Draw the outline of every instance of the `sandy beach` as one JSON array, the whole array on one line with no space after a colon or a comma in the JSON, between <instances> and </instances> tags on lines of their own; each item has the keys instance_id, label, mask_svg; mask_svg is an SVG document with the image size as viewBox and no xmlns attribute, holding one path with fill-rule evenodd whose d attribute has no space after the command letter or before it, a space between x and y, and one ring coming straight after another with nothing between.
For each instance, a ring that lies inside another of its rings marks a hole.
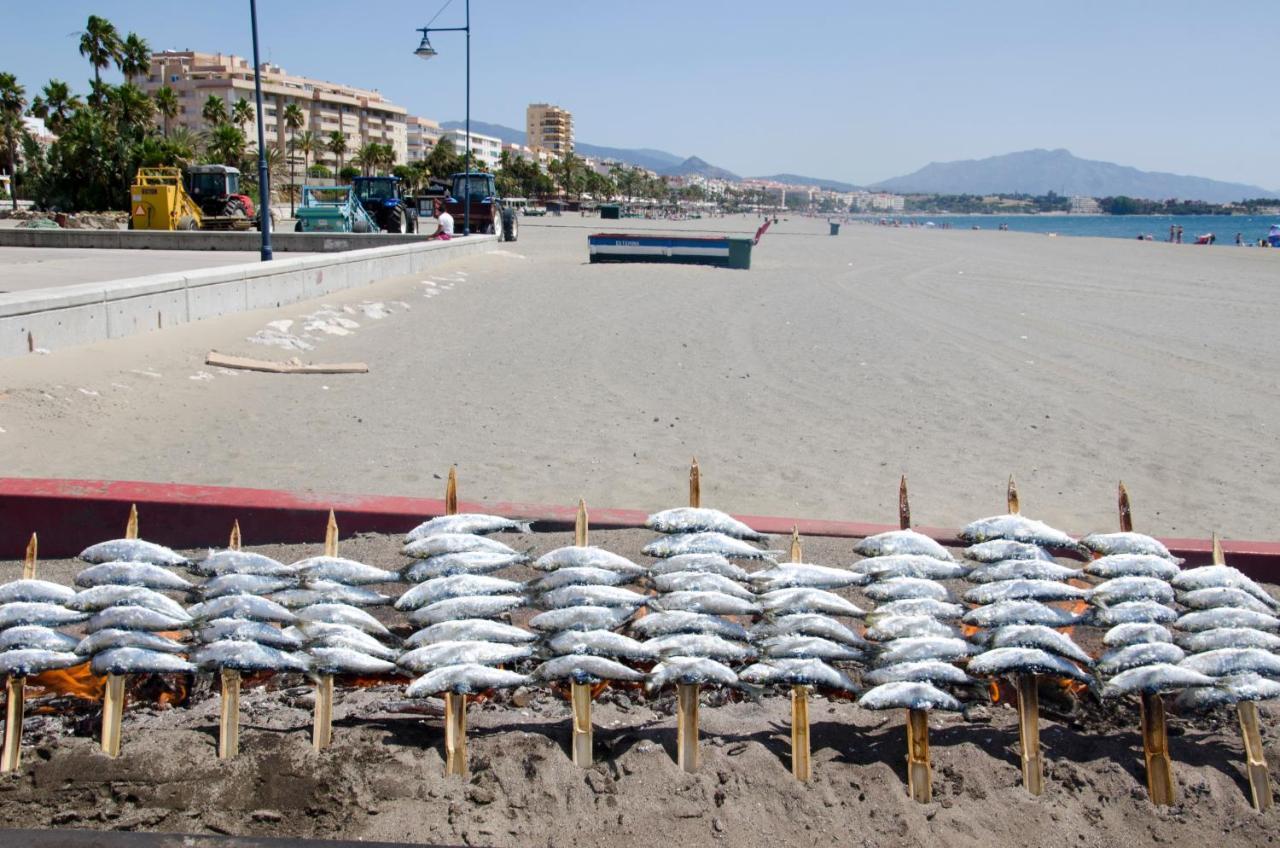
<instances>
[{"instance_id":1,"label":"sandy beach","mask_svg":"<svg viewBox=\"0 0 1280 848\"><path fill-rule=\"evenodd\" d=\"M1138 529L1160 535L1275 539L1276 423L1279 419L1276 253L997 232L898 230L850 224L835 238L820 219L785 221L763 238L748 272L686 266L588 265L585 235L604 229L755 231L756 221L744 217L675 223L564 218L525 219L520 241L416 279L393 280L319 302L222 318L97 345L0 361L0 439L7 475L129 479L439 497L444 470L458 463L465 499L658 508L679 500L690 455L702 462L707 503L733 512L892 522L898 475L910 475L917 522L947 527L1002 510L1005 477L1017 475L1026 512L1078 533L1113 527L1116 479L1130 486ZM218 370L202 364L210 349L255 356L369 363L368 375L278 376Z\"/></svg>"}]
</instances>

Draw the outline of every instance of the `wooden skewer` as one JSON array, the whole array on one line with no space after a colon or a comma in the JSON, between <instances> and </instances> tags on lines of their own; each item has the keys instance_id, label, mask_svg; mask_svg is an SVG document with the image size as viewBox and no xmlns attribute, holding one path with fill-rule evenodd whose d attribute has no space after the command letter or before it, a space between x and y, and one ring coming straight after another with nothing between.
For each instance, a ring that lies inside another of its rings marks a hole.
<instances>
[{"instance_id":1,"label":"wooden skewer","mask_svg":"<svg viewBox=\"0 0 1280 848\"><path fill-rule=\"evenodd\" d=\"M445 719L446 775L466 776L467 768L466 720L467 710L467 695L448 692L445 695Z\"/></svg>"},{"instance_id":2,"label":"wooden skewer","mask_svg":"<svg viewBox=\"0 0 1280 848\"><path fill-rule=\"evenodd\" d=\"M1020 513L1020 502L1017 487L1014 478L1010 475L1007 486L1007 504L1009 514L1015 515Z\"/></svg>"},{"instance_id":3,"label":"wooden skewer","mask_svg":"<svg viewBox=\"0 0 1280 848\"><path fill-rule=\"evenodd\" d=\"M324 555L330 557L336 557L338 549L339 530L334 511L331 509L329 513L324 542Z\"/></svg>"},{"instance_id":4,"label":"wooden skewer","mask_svg":"<svg viewBox=\"0 0 1280 848\"><path fill-rule=\"evenodd\" d=\"M572 728L572 757L575 764L583 768L589 768L593 763L593 729L591 716L592 696L592 684L575 682L571 682ZM589 536L589 521L584 499L580 499L576 516L574 545L580 547L587 547Z\"/></svg>"},{"instance_id":5,"label":"wooden skewer","mask_svg":"<svg viewBox=\"0 0 1280 848\"><path fill-rule=\"evenodd\" d=\"M6 678L6 720L3 744L3 753L0 759L0 773L7 773L17 770L20 764L21 752L21 737L25 714L25 700L24 695L25 677L16 675ZM23 579L34 579L36 574L38 545L37 535L33 532L26 549L23 570Z\"/></svg>"},{"instance_id":6,"label":"wooden skewer","mask_svg":"<svg viewBox=\"0 0 1280 848\"><path fill-rule=\"evenodd\" d=\"M228 548L231 550L241 550L242 544L242 538L240 526L237 519L233 522L233 526L229 537Z\"/></svg>"},{"instance_id":7,"label":"wooden skewer","mask_svg":"<svg viewBox=\"0 0 1280 848\"><path fill-rule=\"evenodd\" d=\"M445 515L456 515L458 512L457 499L457 475L456 466L451 466L447 476L445 499Z\"/></svg>"},{"instance_id":8,"label":"wooden skewer","mask_svg":"<svg viewBox=\"0 0 1280 848\"><path fill-rule=\"evenodd\" d=\"M1029 793L1037 796L1043 794L1043 761L1040 742L1039 725L1038 680L1035 674L1023 673L1017 675L1019 731L1021 760L1024 785Z\"/></svg>"},{"instance_id":9,"label":"wooden skewer","mask_svg":"<svg viewBox=\"0 0 1280 848\"><path fill-rule=\"evenodd\" d=\"M907 721L908 757L907 756L909 793L913 799L920 803L930 803L932 796L932 775L929 752L928 711L908 709Z\"/></svg>"},{"instance_id":10,"label":"wooden skewer","mask_svg":"<svg viewBox=\"0 0 1280 848\"><path fill-rule=\"evenodd\" d=\"M677 763L684 771L691 773L697 771L700 763L700 755L698 742L699 730L699 721L698 704L700 689L698 684L678 683L677 688L678 711L677 716Z\"/></svg>"},{"instance_id":11,"label":"wooden skewer","mask_svg":"<svg viewBox=\"0 0 1280 848\"><path fill-rule=\"evenodd\" d=\"M132 504L130 509L125 532L125 539L135 539L139 538L138 533L138 512L136 504Z\"/></svg>"},{"instance_id":12,"label":"wooden skewer","mask_svg":"<svg viewBox=\"0 0 1280 848\"><path fill-rule=\"evenodd\" d=\"M1133 532L1133 527L1132 512L1129 494L1123 482L1119 480L1118 487L1118 508L1120 528L1122 532Z\"/></svg>"},{"instance_id":13,"label":"wooden skewer","mask_svg":"<svg viewBox=\"0 0 1280 848\"><path fill-rule=\"evenodd\" d=\"M792 757L791 768L794 777L803 782L809 782L812 776L809 708L809 686L797 684L791 688L791 735ZM794 563L802 563L802 550L797 527L793 525L790 549L790 560Z\"/></svg>"},{"instance_id":14,"label":"wooden skewer","mask_svg":"<svg viewBox=\"0 0 1280 848\"><path fill-rule=\"evenodd\" d=\"M905 474L900 477L899 498L899 509L900 529L905 530L910 528L911 524L911 516L908 489L907 478Z\"/></svg>"},{"instance_id":15,"label":"wooden skewer","mask_svg":"<svg viewBox=\"0 0 1280 848\"><path fill-rule=\"evenodd\" d=\"M229 759L238 755L239 741L239 709L241 674L236 670L224 668L221 671L221 698L219 744L218 755L219 759Z\"/></svg>"},{"instance_id":16,"label":"wooden skewer","mask_svg":"<svg viewBox=\"0 0 1280 848\"><path fill-rule=\"evenodd\" d=\"M119 756L121 742L123 713L125 706L125 689L126 675L108 674L104 695L102 719L101 742L102 750L110 757L114 758ZM138 514L137 505L132 503L127 521L125 532L125 539L139 539Z\"/></svg>"},{"instance_id":17,"label":"wooden skewer","mask_svg":"<svg viewBox=\"0 0 1280 848\"><path fill-rule=\"evenodd\" d=\"M329 746L332 740L332 718L334 691L333 674L322 674L317 677L313 724L312 743L315 750L320 751ZM324 556L337 557L339 530L334 511L330 510L325 535Z\"/></svg>"},{"instance_id":18,"label":"wooden skewer","mask_svg":"<svg viewBox=\"0 0 1280 848\"><path fill-rule=\"evenodd\" d=\"M699 508L701 504L700 491L700 469L696 457L693 457L691 462L689 474L689 507Z\"/></svg>"},{"instance_id":19,"label":"wooden skewer","mask_svg":"<svg viewBox=\"0 0 1280 848\"><path fill-rule=\"evenodd\" d=\"M38 539L36 533L32 533L25 552L23 574L23 579L30 580L35 578L38 555Z\"/></svg>"}]
</instances>

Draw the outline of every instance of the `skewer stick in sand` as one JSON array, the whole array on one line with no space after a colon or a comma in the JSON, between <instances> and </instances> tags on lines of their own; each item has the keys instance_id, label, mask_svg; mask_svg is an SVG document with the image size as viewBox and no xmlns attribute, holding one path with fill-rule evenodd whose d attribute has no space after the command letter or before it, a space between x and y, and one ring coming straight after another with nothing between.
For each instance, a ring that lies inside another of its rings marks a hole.
<instances>
[{"instance_id":1,"label":"skewer stick in sand","mask_svg":"<svg viewBox=\"0 0 1280 848\"><path fill-rule=\"evenodd\" d=\"M929 803L932 798L932 773L929 749L928 710L907 709L906 722L907 744L908 755L907 760L908 787L910 796L919 803ZM899 508L900 530L910 529L911 521L907 479L905 474L900 477L899 496Z\"/></svg>"},{"instance_id":2,"label":"skewer stick in sand","mask_svg":"<svg viewBox=\"0 0 1280 848\"><path fill-rule=\"evenodd\" d=\"M104 693L102 720L101 743L102 750L110 757L114 758L119 756L121 740L123 711L125 707L125 685L126 675L112 674L108 673ZM139 539L138 520L138 511L136 505L132 503L127 521L124 539Z\"/></svg>"},{"instance_id":3,"label":"skewer stick in sand","mask_svg":"<svg viewBox=\"0 0 1280 848\"><path fill-rule=\"evenodd\" d=\"M1140 698L1141 730L1149 796L1154 804L1162 806L1173 805L1175 798L1175 789L1171 759L1169 753L1163 697L1158 693L1141 693ZM1120 531L1133 532L1132 510L1128 490L1120 480L1117 491L1117 501Z\"/></svg>"},{"instance_id":4,"label":"skewer stick in sand","mask_svg":"<svg viewBox=\"0 0 1280 848\"><path fill-rule=\"evenodd\" d=\"M240 696L241 674L238 670L224 668L220 670L221 692L218 759L229 759L235 757L238 753L239 740ZM228 546L229 550L241 550L241 532L237 519L231 531Z\"/></svg>"},{"instance_id":5,"label":"skewer stick in sand","mask_svg":"<svg viewBox=\"0 0 1280 848\"><path fill-rule=\"evenodd\" d=\"M574 763L583 768L589 768L593 763L593 731L591 715L592 697L592 684L575 682L571 683L572 727L572 755ZM575 524L575 546L584 547L588 545L588 516L584 500L580 499Z\"/></svg>"},{"instance_id":6,"label":"skewer stick in sand","mask_svg":"<svg viewBox=\"0 0 1280 848\"><path fill-rule=\"evenodd\" d=\"M25 712L24 687L26 677L15 675L6 678L6 719L2 759L0 759L0 772L7 773L17 770L20 764L21 750L21 735ZM23 570L23 579L28 580L35 579L38 547L37 535L33 532L26 549Z\"/></svg>"},{"instance_id":7,"label":"skewer stick in sand","mask_svg":"<svg viewBox=\"0 0 1280 848\"><path fill-rule=\"evenodd\" d=\"M466 725L467 705L467 695L448 691L444 694L445 708L445 775L465 776L467 769ZM457 494L457 477L456 466L451 466L446 482L445 503L445 515L458 515Z\"/></svg>"},{"instance_id":8,"label":"skewer stick in sand","mask_svg":"<svg viewBox=\"0 0 1280 848\"><path fill-rule=\"evenodd\" d=\"M1034 673L1020 673L1015 676L1019 729L1020 754L1024 786L1030 794L1037 796L1043 794L1043 760L1040 741L1039 722L1038 679ZM1009 514L1020 514L1020 500L1016 484L1011 474L1007 489L1007 505Z\"/></svg>"},{"instance_id":9,"label":"skewer stick in sand","mask_svg":"<svg viewBox=\"0 0 1280 848\"><path fill-rule=\"evenodd\" d=\"M314 749L319 751L328 747L332 741L332 719L334 688L333 674L322 674L317 677L313 725L312 743ZM324 556L336 557L338 549L338 528L334 512L330 510L325 537Z\"/></svg>"},{"instance_id":10,"label":"skewer stick in sand","mask_svg":"<svg viewBox=\"0 0 1280 848\"><path fill-rule=\"evenodd\" d=\"M1252 701L1241 701L1236 704L1246 761L1245 768L1249 779L1252 804L1258 812L1265 812L1273 806L1272 790L1270 785L1268 765L1264 753L1256 703ZM1215 532L1213 536L1212 559L1214 565L1226 565L1225 556L1220 537Z\"/></svg>"},{"instance_id":11,"label":"skewer stick in sand","mask_svg":"<svg viewBox=\"0 0 1280 848\"><path fill-rule=\"evenodd\" d=\"M812 777L809 708L809 686L800 684L794 684L791 691L791 719L792 773L795 778L803 782L809 782ZM790 550L790 560L793 564L802 562L802 551L797 527L793 526Z\"/></svg>"},{"instance_id":12,"label":"skewer stick in sand","mask_svg":"<svg viewBox=\"0 0 1280 848\"><path fill-rule=\"evenodd\" d=\"M677 763L686 772L693 773L699 768L700 756L698 743L699 731L698 703L700 690L700 684L677 683ZM689 507L699 508L701 503L700 492L701 475L696 456L691 461L689 476Z\"/></svg>"}]
</instances>

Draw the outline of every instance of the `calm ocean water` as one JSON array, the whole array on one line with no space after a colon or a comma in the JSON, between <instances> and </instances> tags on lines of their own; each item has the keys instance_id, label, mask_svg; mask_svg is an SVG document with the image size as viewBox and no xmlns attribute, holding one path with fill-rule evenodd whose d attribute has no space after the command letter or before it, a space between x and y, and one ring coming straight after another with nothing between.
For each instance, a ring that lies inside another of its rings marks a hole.
<instances>
[{"instance_id":1,"label":"calm ocean water","mask_svg":"<svg viewBox=\"0 0 1280 848\"><path fill-rule=\"evenodd\" d=\"M996 230L1004 223L1010 231L1038 233L1055 233L1061 236L1105 237L1135 239L1141 234L1150 234L1157 240L1168 240L1170 225L1183 226L1183 243L1193 243L1199 235L1212 233L1217 236L1216 246L1234 246L1236 233L1241 233L1245 242L1253 244L1266 237L1271 226L1280 223L1280 216L1149 216L1067 215L1046 216L1026 215L975 215L935 216L911 214L896 216L905 225L909 220L921 225L930 222L939 227L945 224L954 229L970 229L976 226L984 230ZM879 220L875 217L866 216L866 220Z\"/></svg>"}]
</instances>

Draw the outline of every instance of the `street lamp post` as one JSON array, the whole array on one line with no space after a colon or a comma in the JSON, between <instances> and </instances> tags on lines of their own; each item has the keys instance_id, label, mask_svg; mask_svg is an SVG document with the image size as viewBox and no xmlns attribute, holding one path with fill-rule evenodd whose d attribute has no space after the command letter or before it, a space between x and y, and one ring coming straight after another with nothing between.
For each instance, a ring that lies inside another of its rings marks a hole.
<instances>
[{"instance_id":1,"label":"street lamp post","mask_svg":"<svg viewBox=\"0 0 1280 848\"><path fill-rule=\"evenodd\" d=\"M270 189L264 138L264 125L256 10L256 0L250 0L255 89L258 148L258 158L259 190L260 200L258 214L262 241L261 248L261 261L272 261ZM277 116L277 129L280 125L280 116Z\"/></svg>"},{"instance_id":2,"label":"street lamp post","mask_svg":"<svg viewBox=\"0 0 1280 848\"><path fill-rule=\"evenodd\" d=\"M465 137L464 200L464 213L463 236L470 236L470 214L471 202L470 187L471 159L472 155L470 129L470 29L469 0L465 2L465 26L448 28L427 26L418 30L422 35L422 39L414 54L427 61L438 54L429 42L429 32L464 32L466 36L466 78Z\"/></svg>"}]
</instances>

